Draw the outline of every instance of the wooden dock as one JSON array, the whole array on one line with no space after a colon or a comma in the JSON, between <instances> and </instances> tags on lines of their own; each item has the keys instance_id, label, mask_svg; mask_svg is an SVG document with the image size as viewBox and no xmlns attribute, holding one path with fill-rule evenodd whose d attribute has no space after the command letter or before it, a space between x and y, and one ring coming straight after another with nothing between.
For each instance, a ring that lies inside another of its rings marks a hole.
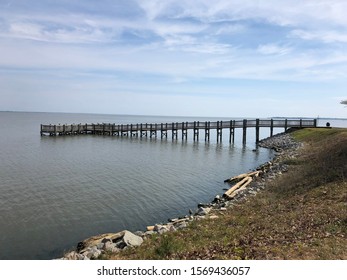
<instances>
[{"instance_id":1,"label":"wooden dock","mask_svg":"<svg viewBox=\"0 0 347 280\"><path fill-rule=\"evenodd\" d=\"M215 129L217 137L217 142L221 141L223 130L227 130L229 134L229 142L234 142L235 129L243 129L243 143L246 143L247 133L247 128L255 128L256 134L256 142L259 142L259 134L260 128L270 128L270 136L273 136L273 132L274 128L283 128L285 132L288 128L308 128L317 126L317 119L245 119L241 120L219 121L213 122L207 121L203 122L199 121L189 122L158 123L124 124L105 123L97 124L69 124L47 125L41 124L41 136L47 135L51 136L64 135L89 134L114 136L147 137L158 137L158 133L161 138L167 138L170 132L172 139L177 139L180 132L182 139L187 139L188 131L192 131L193 135L194 141L198 141L202 130L205 141L210 141L210 131Z\"/></svg>"}]
</instances>

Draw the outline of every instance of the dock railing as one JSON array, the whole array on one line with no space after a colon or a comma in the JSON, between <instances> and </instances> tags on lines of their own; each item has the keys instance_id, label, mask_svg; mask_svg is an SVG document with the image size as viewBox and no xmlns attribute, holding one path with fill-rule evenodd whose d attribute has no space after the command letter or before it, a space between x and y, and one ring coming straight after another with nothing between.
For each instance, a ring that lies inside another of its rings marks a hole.
<instances>
[{"instance_id":1,"label":"dock railing","mask_svg":"<svg viewBox=\"0 0 347 280\"><path fill-rule=\"evenodd\" d=\"M273 128L284 128L285 131L290 128L304 128L317 127L317 119L245 119L241 120L219 121L206 121L182 122L160 123L148 123L126 124L105 123L79 124L60 124L56 125L50 124L49 125L41 124L41 136L47 135L51 136L64 135L91 134L117 136L134 136L147 137L148 135L151 137L157 137L157 133L160 133L161 138L168 137L168 131L171 131L172 139L176 138L177 140L178 131L181 131L182 139L187 138L188 130L193 130L194 134L194 140L198 140L200 130L205 131L205 139L206 141L210 139L210 130L216 130L217 134L217 141L221 141L223 129L229 129L229 141L231 142L234 138L235 129L242 128L243 130L243 142L246 142L247 128L256 128L256 142L259 142L259 128L270 128L270 136L273 136Z\"/></svg>"}]
</instances>

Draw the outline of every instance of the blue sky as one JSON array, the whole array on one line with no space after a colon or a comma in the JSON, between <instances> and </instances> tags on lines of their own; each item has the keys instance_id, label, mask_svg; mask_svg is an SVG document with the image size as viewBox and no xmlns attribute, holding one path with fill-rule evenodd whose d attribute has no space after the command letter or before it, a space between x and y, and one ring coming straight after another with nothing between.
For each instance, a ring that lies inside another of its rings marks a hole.
<instances>
[{"instance_id":1,"label":"blue sky","mask_svg":"<svg viewBox=\"0 0 347 280\"><path fill-rule=\"evenodd\" d=\"M174 0L96 0L38 0L34 1L16 0L0 0L0 110L97 113L120 114L243 117L298 116L309 117L347 117L347 109L339 102L347 97L347 8L347 0L263 0Z\"/></svg>"}]
</instances>

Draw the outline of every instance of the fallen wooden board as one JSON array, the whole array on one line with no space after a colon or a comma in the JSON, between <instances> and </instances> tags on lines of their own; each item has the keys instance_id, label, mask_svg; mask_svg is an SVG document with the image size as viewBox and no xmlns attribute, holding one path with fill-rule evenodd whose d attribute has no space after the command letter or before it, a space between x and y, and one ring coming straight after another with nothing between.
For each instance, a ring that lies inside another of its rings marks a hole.
<instances>
[{"instance_id":1,"label":"fallen wooden board","mask_svg":"<svg viewBox=\"0 0 347 280\"><path fill-rule=\"evenodd\" d=\"M238 189L242 187L244 187L250 184L252 181L253 180L252 177L245 177L245 178L241 180L241 181L234 185L234 186L224 193L224 196L230 198L231 198L231 194Z\"/></svg>"},{"instance_id":2,"label":"fallen wooden board","mask_svg":"<svg viewBox=\"0 0 347 280\"><path fill-rule=\"evenodd\" d=\"M237 176L235 176L229 179L227 179L223 182L231 182L239 180L241 180L247 177L251 177L253 176L258 177L261 172L260 170L256 171L255 171L247 173L241 174Z\"/></svg>"},{"instance_id":3,"label":"fallen wooden board","mask_svg":"<svg viewBox=\"0 0 347 280\"><path fill-rule=\"evenodd\" d=\"M252 178L250 178L251 180L249 180L239 188L233 192L229 195L227 195L228 200L229 199L233 199L240 191L247 189L246 188L252 181Z\"/></svg>"}]
</instances>

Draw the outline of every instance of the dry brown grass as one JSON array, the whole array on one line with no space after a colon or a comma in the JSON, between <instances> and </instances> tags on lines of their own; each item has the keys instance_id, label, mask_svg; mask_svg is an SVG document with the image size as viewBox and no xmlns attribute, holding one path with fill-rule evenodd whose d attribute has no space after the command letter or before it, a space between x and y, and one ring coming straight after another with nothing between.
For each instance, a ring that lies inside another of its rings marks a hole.
<instances>
[{"instance_id":1,"label":"dry brown grass","mask_svg":"<svg viewBox=\"0 0 347 280\"><path fill-rule=\"evenodd\" d=\"M299 158L292 161L288 172L269 184L266 190L254 197L229 209L224 215L220 215L219 219L192 223L188 229L159 236L154 236L150 239L146 240L140 248L128 250L119 255L109 255L110 259L347 259L347 184L346 180L347 172L347 130L307 129L295 132L294 136L306 143Z\"/></svg>"}]
</instances>

